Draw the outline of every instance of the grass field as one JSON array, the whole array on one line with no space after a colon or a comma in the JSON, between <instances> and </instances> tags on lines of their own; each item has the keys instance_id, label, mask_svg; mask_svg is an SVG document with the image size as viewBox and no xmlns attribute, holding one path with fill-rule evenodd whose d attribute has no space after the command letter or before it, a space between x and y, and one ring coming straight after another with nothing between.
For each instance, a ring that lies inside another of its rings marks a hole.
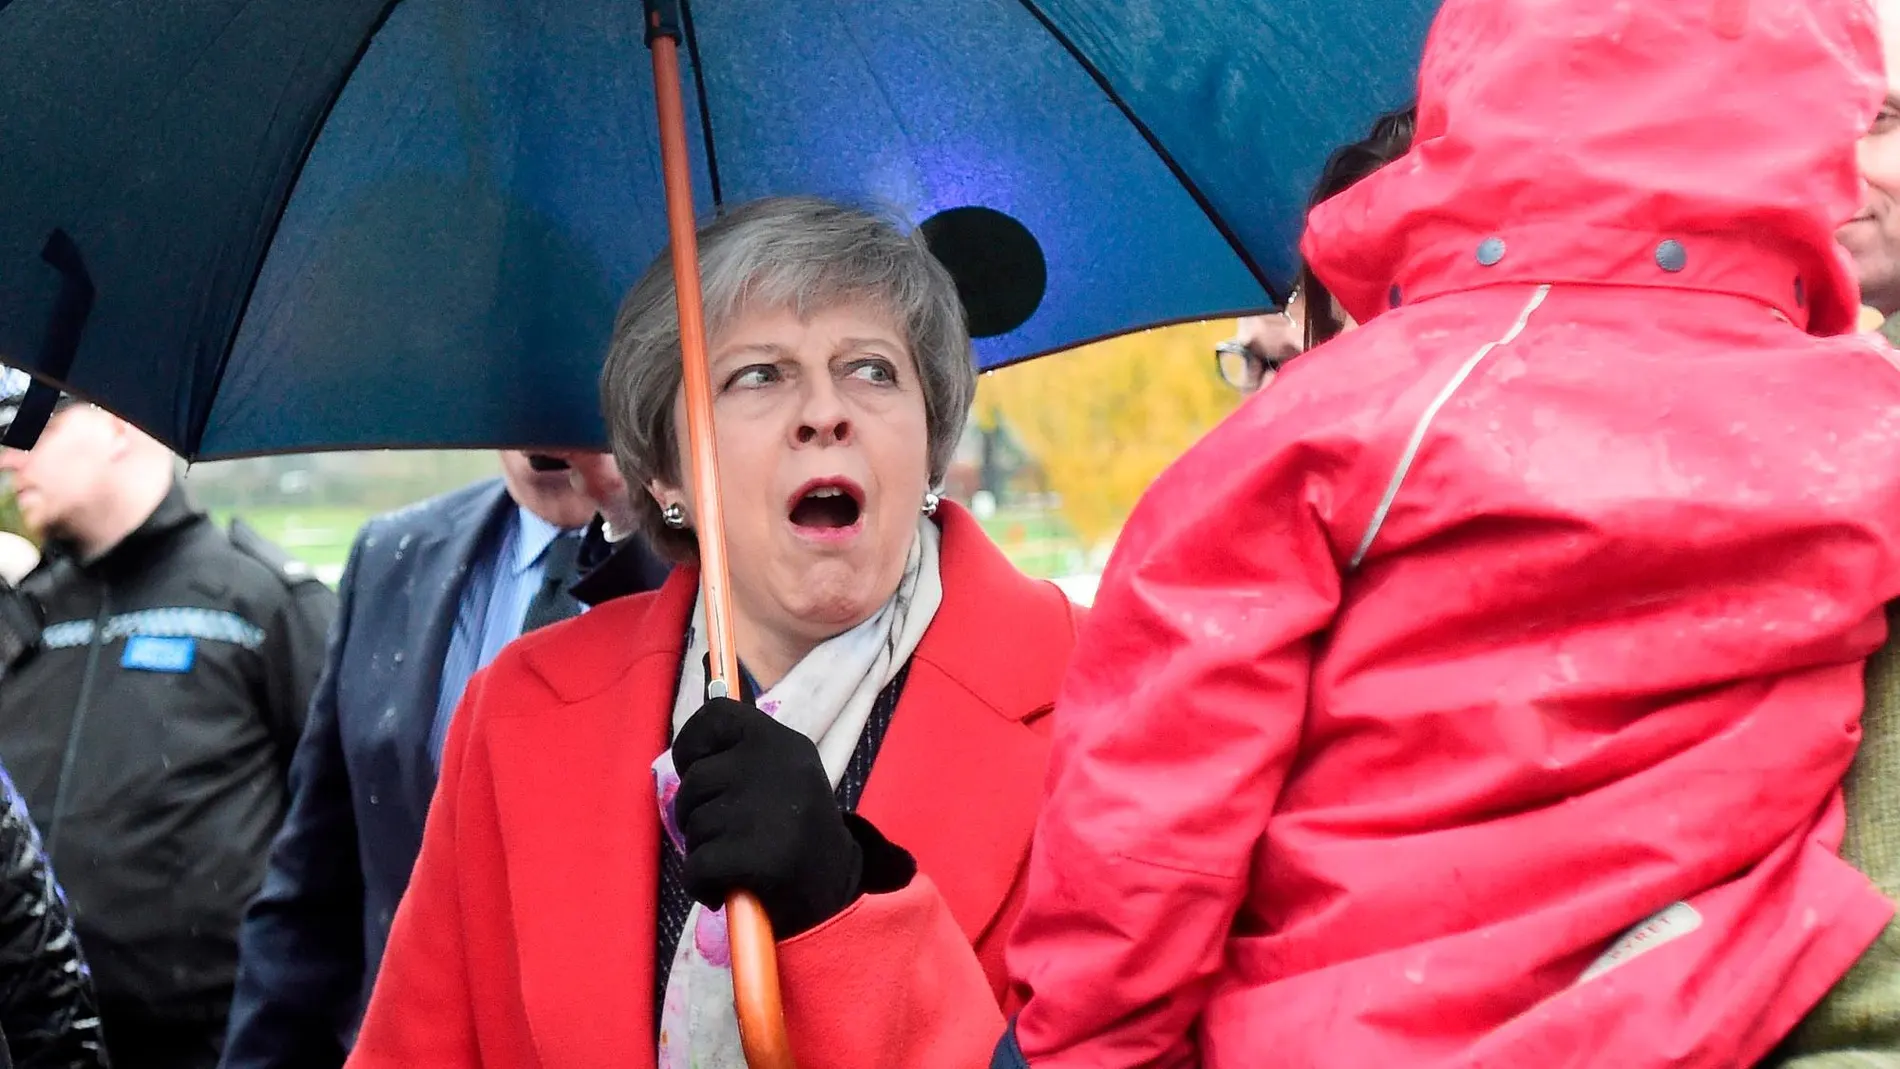
<instances>
[{"instance_id":1,"label":"grass field","mask_svg":"<svg viewBox=\"0 0 1900 1069\"><path fill-rule=\"evenodd\" d=\"M334 585L340 575L356 532L371 514L361 510L346 508L299 507L216 510L212 514L222 526L235 514L298 559L311 566L325 581ZM1079 574L1087 569L1084 547L1058 514L1003 511L984 521L986 531L1018 568L1035 577L1055 577Z\"/></svg>"},{"instance_id":2,"label":"grass field","mask_svg":"<svg viewBox=\"0 0 1900 1069\"><path fill-rule=\"evenodd\" d=\"M349 508L309 508L267 509L213 510L212 516L221 525L227 524L234 513L295 558L309 565L327 582L334 585L340 575L356 532L369 517L369 513Z\"/></svg>"}]
</instances>

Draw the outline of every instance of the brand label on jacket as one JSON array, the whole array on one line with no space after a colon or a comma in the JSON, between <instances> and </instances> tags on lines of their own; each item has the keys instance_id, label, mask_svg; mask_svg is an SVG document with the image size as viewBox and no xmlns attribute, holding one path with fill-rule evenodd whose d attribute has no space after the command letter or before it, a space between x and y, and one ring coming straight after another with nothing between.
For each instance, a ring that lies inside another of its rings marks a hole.
<instances>
[{"instance_id":1,"label":"brand label on jacket","mask_svg":"<svg viewBox=\"0 0 1900 1069\"><path fill-rule=\"evenodd\" d=\"M1678 902L1667 907L1625 933L1581 975L1577 983L1587 983L1659 947L1688 935L1702 927L1702 916L1686 902Z\"/></svg>"},{"instance_id":2,"label":"brand label on jacket","mask_svg":"<svg viewBox=\"0 0 1900 1069\"><path fill-rule=\"evenodd\" d=\"M123 669L172 673L185 673L190 671L195 661L196 640L188 637L140 636L128 638L121 661Z\"/></svg>"}]
</instances>

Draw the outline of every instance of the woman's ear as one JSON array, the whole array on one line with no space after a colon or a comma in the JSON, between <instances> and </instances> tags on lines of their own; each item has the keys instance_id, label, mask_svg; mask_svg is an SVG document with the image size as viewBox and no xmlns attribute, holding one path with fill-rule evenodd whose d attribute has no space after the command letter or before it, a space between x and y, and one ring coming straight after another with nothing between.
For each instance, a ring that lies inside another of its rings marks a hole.
<instances>
[{"instance_id":1,"label":"woman's ear","mask_svg":"<svg viewBox=\"0 0 1900 1069\"><path fill-rule=\"evenodd\" d=\"M661 511L663 520L667 527L677 530L690 530L693 525L693 509L688 495L683 489L658 479L646 483L646 489Z\"/></svg>"},{"instance_id":2,"label":"woman's ear","mask_svg":"<svg viewBox=\"0 0 1900 1069\"><path fill-rule=\"evenodd\" d=\"M661 509L665 509L668 505L677 503L684 507L686 503L684 493L681 489L657 478L648 482L645 487L647 492Z\"/></svg>"}]
</instances>

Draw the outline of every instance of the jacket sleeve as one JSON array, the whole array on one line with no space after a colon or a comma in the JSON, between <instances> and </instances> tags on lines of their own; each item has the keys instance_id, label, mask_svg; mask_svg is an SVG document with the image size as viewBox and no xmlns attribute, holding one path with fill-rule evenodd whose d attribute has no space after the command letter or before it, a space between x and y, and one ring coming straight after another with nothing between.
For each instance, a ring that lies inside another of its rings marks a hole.
<instances>
[{"instance_id":1,"label":"jacket sleeve","mask_svg":"<svg viewBox=\"0 0 1900 1069\"><path fill-rule=\"evenodd\" d=\"M290 768L290 809L271 849L262 888L249 907L239 934L240 961L223 1069L340 1065L345 1053L344 1038L361 1004L364 967L363 927L364 891L352 795L338 723L338 677L347 658L355 586L363 540L360 536L341 583L341 605L308 720Z\"/></svg>"},{"instance_id":2,"label":"jacket sleeve","mask_svg":"<svg viewBox=\"0 0 1900 1069\"><path fill-rule=\"evenodd\" d=\"M477 1036L458 865L467 861L462 828L498 827L499 821L480 725L479 704L488 676L486 669L472 678L451 724L436 793L429 810L420 855L397 914L357 1041L346 1065L351 1069L407 1069L422 1065L437 1069L477 1069L484 1064ZM531 1055L521 1050L520 1059L498 1062L496 1067L532 1064Z\"/></svg>"},{"instance_id":3,"label":"jacket sleeve","mask_svg":"<svg viewBox=\"0 0 1900 1069\"><path fill-rule=\"evenodd\" d=\"M0 899L0 1027L15 1065L32 1069L94 1069L107 1065L92 980L74 933L71 914L42 850L39 836L10 780L0 771L0 873L4 878L4 897Z\"/></svg>"},{"instance_id":4,"label":"jacket sleeve","mask_svg":"<svg viewBox=\"0 0 1900 1069\"><path fill-rule=\"evenodd\" d=\"M1050 771L1030 860L1025 905L1008 950L1023 1002L1014 1029L1030 1064L1040 1067L1126 1065L1177 1067L1196 1064L1192 1031L1222 961L1225 941L1247 891L1251 864L1298 744L1316 635L1328 626L1338 604L1341 555L1330 533L1342 454L1301 437L1297 411L1268 393L1252 401L1159 480L1132 515L1103 581L1057 701Z\"/></svg>"}]
</instances>

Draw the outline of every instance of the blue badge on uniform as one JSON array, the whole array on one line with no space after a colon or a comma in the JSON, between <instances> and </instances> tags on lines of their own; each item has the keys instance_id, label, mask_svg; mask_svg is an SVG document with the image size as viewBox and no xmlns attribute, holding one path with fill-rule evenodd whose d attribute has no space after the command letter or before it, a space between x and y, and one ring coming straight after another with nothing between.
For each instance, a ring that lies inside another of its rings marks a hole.
<instances>
[{"instance_id":1,"label":"blue badge on uniform","mask_svg":"<svg viewBox=\"0 0 1900 1069\"><path fill-rule=\"evenodd\" d=\"M172 673L185 673L190 671L195 661L195 639L188 637L167 637L139 635L128 638L121 663L124 669Z\"/></svg>"}]
</instances>

